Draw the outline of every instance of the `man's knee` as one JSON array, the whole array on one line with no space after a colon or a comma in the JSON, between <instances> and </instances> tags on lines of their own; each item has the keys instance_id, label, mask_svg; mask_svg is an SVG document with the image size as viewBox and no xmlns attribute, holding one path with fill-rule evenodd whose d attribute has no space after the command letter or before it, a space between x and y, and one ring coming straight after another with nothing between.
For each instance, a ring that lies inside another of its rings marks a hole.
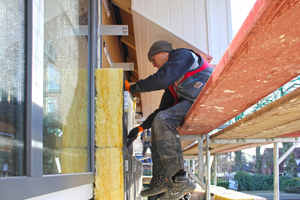
<instances>
[{"instance_id":1,"label":"man's knee","mask_svg":"<svg viewBox=\"0 0 300 200\"><path fill-rule=\"evenodd\" d=\"M165 121L165 112L163 111L159 111L161 112L158 112L154 118L153 123L153 124L151 125L156 126L160 124Z\"/></svg>"},{"instance_id":2,"label":"man's knee","mask_svg":"<svg viewBox=\"0 0 300 200\"><path fill-rule=\"evenodd\" d=\"M166 124L164 111L160 111L162 112L157 113L152 123L152 129L154 129L155 138L160 135L160 131L164 129L165 129Z\"/></svg>"},{"instance_id":3,"label":"man's knee","mask_svg":"<svg viewBox=\"0 0 300 200\"><path fill-rule=\"evenodd\" d=\"M171 129L170 131L170 126L171 126L166 119L166 115L163 110L162 112L161 110L155 117L152 124L152 127L155 134L155 141L152 142L158 143L156 142L162 140L167 140L172 139L174 134L173 134Z\"/></svg>"}]
</instances>

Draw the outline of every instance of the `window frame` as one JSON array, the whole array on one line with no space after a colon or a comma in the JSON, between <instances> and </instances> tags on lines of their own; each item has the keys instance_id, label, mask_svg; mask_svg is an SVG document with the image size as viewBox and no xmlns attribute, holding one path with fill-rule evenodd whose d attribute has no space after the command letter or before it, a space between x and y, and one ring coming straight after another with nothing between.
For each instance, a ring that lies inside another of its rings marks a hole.
<instances>
[{"instance_id":1,"label":"window frame","mask_svg":"<svg viewBox=\"0 0 300 200\"><path fill-rule=\"evenodd\" d=\"M94 152L95 144L94 140L95 126L94 113L95 115L95 93L94 70L97 66L97 56L98 36L97 32L98 26L98 0L89 0L89 20L88 25L89 29L88 34L89 41L88 42L88 108L88 149L89 153L88 162L88 166L89 172L83 173L43 175L43 84L43 50L44 40L43 36L44 30L44 0L25 0L25 32L26 36L25 47L25 55L26 59L25 64L26 72L25 105L25 142L24 154L25 161L24 165L25 169L25 176L0 178L1 199L25 199L73 188L79 186L94 183L94 171L95 157Z\"/></svg>"}]
</instances>

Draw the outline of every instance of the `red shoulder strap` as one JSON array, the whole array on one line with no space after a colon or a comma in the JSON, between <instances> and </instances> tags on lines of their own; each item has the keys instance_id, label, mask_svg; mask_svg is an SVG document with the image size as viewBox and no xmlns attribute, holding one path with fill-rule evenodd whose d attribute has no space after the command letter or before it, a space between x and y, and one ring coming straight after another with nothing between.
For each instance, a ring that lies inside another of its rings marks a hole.
<instances>
[{"instance_id":1,"label":"red shoulder strap","mask_svg":"<svg viewBox=\"0 0 300 200\"><path fill-rule=\"evenodd\" d=\"M175 99L174 105L178 104L180 101L180 99L179 99L177 94L176 91L175 91L173 86L175 85L173 84L168 87L168 88L170 91L172 95Z\"/></svg>"},{"instance_id":2,"label":"red shoulder strap","mask_svg":"<svg viewBox=\"0 0 300 200\"><path fill-rule=\"evenodd\" d=\"M201 67L198 69L194 71L188 72L184 75L184 77L180 82L180 83L187 78L194 75L195 74L200 72L209 67L211 66L203 59L203 63ZM198 53L197 55L199 56ZM200 58L202 58L201 56Z\"/></svg>"},{"instance_id":3,"label":"red shoulder strap","mask_svg":"<svg viewBox=\"0 0 300 200\"><path fill-rule=\"evenodd\" d=\"M202 58L199 54L195 53L199 58L203 59L203 63L201 67L199 69L189 72L187 72L184 76L184 78L178 83L180 83L187 78L194 75L195 74L200 72L209 67L211 66L206 62L206 60ZM180 102L180 99L179 99L177 94L174 88L175 87L177 86L173 84L168 87L168 88L175 99L174 105L175 105Z\"/></svg>"}]
</instances>

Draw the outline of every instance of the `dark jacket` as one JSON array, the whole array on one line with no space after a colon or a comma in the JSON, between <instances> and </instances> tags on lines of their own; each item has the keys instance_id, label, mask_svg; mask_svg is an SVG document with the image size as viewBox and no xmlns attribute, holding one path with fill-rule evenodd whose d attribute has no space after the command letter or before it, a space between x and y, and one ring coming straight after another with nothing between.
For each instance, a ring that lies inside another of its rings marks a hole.
<instances>
[{"instance_id":1,"label":"dark jacket","mask_svg":"<svg viewBox=\"0 0 300 200\"><path fill-rule=\"evenodd\" d=\"M192 50L186 49L179 49L170 51L168 60L155 74L151 75L145 79L142 79L135 84L130 87L130 93L141 92L148 92L157 90L166 89L162 97L159 108L152 113L141 125L145 129L150 128L153 120L155 116L159 111L164 110L174 105L175 99L168 88L183 77L187 72L194 70L193 66L198 68L202 66L204 61L202 57L200 56L197 57L198 61L195 66L195 57L191 54ZM178 90L176 92L180 100L187 100L194 101L197 97L201 91L213 71L213 67L209 67L204 70L198 73L194 76L195 78L192 77L183 81L177 85ZM193 87L197 81L200 81L202 85L198 88Z\"/></svg>"}]
</instances>

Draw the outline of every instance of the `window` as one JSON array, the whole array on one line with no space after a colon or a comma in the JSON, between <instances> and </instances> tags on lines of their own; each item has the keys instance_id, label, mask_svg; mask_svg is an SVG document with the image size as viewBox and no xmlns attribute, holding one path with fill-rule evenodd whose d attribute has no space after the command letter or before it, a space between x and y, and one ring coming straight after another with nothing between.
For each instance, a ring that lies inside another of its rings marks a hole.
<instances>
[{"instance_id":1,"label":"window","mask_svg":"<svg viewBox=\"0 0 300 200\"><path fill-rule=\"evenodd\" d=\"M24 157L25 115L25 35L25 19L24 2L17 0L1 0L0 5L0 71L1 69L0 78L0 177L23 176L24 174Z\"/></svg>"},{"instance_id":2,"label":"window","mask_svg":"<svg viewBox=\"0 0 300 200\"><path fill-rule=\"evenodd\" d=\"M88 140L87 129L88 125L87 112L88 106L87 102L88 80L88 49L88 37L84 35L78 35L76 31L82 25L88 25L88 5L86 1L71 0L69 1L62 1L44 0L44 7L45 14L44 25L44 99L43 130L43 174L72 173L88 172Z\"/></svg>"},{"instance_id":3,"label":"window","mask_svg":"<svg viewBox=\"0 0 300 200\"><path fill-rule=\"evenodd\" d=\"M60 198L67 193L70 197L74 191L81 191L82 199L89 199L93 197L94 167L94 138L92 134L94 130L94 78L94 68L97 63L97 54L98 0L85 1L79 0L0 0L0 6L0 154L0 177L1 199L26 199L39 196L38 199L43 199L43 195L51 194ZM75 32L83 28L83 32Z\"/></svg>"}]
</instances>

